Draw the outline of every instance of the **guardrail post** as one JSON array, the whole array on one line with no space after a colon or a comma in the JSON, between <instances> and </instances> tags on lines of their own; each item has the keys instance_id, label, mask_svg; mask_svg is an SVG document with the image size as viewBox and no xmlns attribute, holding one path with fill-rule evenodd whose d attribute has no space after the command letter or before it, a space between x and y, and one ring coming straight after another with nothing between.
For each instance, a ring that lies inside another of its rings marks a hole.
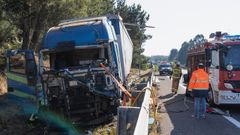
<instances>
[{"instance_id":1,"label":"guardrail post","mask_svg":"<svg viewBox=\"0 0 240 135\"><path fill-rule=\"evenodd\" d=\"M134 107L120 106L118 109L118 113L117 134L120 135L132 135L134 133L135 127L138 117L139 111L140 111L140 107Z\"/></svg>"}]
</instances>

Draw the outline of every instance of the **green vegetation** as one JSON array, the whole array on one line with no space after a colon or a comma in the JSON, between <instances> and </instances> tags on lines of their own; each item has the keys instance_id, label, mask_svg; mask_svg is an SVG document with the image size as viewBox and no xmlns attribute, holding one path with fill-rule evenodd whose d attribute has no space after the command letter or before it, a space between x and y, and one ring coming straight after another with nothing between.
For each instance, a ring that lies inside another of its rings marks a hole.
<instances>
[{"instance_id":1,"label":"green vegetation","mask_svg":"<svg viewBox=\"0 0 240 135\"><path fill-rule=\"evenodd\" d=\"M155 64L154 67L153 71L154 69L154 72L158 72L158 65Z\"/></svg>"},{"instance_id":2,"label":"green vegetation","mask_svg":"<svg viewBox=\"0 0 240 135\"><path fill-rule=\"evenodd\" d=\"M156 63L157 62L164 61L168 61L168 56L158 55L154 56L151 56L150 60L151 58L151 62L152 61Z\"/></svg>"},{"instance_id":3,"label":"green vegetation","mask_svg":"<svg viewBox=\"0 0 240 135\"><path fill-rule=\"evenodd\" d=\"M178 54L178 50L176 49L172 49L170 52L170 54L168 58L168 61L171 62L175 60Z\"/></svg>"},{"instance_id":4,"label":"green vegetation","mask_svg":"<svg viewBox=\"0 0 240 135\"><path fill-rule=\"evenodd\" d=\"M168 58L168 59L170 62L175 61L179 61L180 63L180 64L184 65L186 64L187 56L187 52L189 48L194 47L197 45L203 44L207 41L202 34L200 34L196 35L193 39L191 39L187 42L188 41L183 42L179 51L176 49L172 49Z\"/></svg>"},{"instance_id":5,"label":"green vegetation","mask_svg":"<svg viewBox=\"0 0 240 135\"><path fill-rule=\"evenodd\" d=\"M130 36L134 45L133 61L132 66L136 68L137 68L139 64L142 65L148 61L149 59L143 55L142 56L143 51L144 53L143 44L146 40L151 38L151 36L149 35L145 35L146 28L141 26L145 26L147 21L149 20L149 15L143 10L142 9L141 5L137 5L133 4L132 6L128 6L125 4L125 0L118 0L117 3L117 7L116 5L115 11L120 14L121 17L123 17L123 21L126 22L138 25L139 26L126 26L129 31Z\"/></svg>"},{"instance_id":6,"label":"green vegetation","mask_svg":"<svg viewBox=\"0 0 240 135\"><path fill-rule=\"evenodd\" d=\"M139 63L142 67L149 59L142 54L144 50L142 47L144 42L152 36L148 35L145 35L145 27L143 27L149 19L149 15L144 11L140 5L134 4L130 6L126 5L125 0L36 0L0 0L0 47L1 51L7 49L14 48L33 49L37 52L40 47L41 41L44 34L49 28L58 24L61 20L75 18L79 18L83 17L104 15L109 13L118 14L123 18L123 22L129 23L136 24L136 26L126 26L132 39L134 45L133 62L133 67L137 67Z\"/></svg>"},{"instance_id":7,"label":"green vegetation","mask_svg":"<svg viewBox=\"0 0 240 135\"><path fill-rule=\"evenodd\" d=\"M192 39L189 40L189 42L184 41L186 42L182 43L182 45L178 53L176 60L177 60L183 65L187 64L186 63L187 58L187 54L188 48L195 47L196 45L203 44L207 41L202 34L199 34L197 35Z\"/></svg>"}]
</instances>

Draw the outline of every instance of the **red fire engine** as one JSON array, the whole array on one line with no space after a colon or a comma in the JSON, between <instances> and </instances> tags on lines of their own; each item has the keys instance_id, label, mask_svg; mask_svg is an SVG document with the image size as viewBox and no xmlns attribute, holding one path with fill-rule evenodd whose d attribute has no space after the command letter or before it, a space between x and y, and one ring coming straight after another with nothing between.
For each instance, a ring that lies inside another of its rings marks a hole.
<instances>
[{"instance_id":1,"label":"red fire engine","mask_svg":"<svg viewBox=\"0 0 240 135\"><path fill-rule=\"evenodd\" d=\"M240 35L236 35L232 36L225 34L220 33L222 32L217 32L210 35L210 38L213 38L213 40L203 43L205 44L197 45L189 49L187 55L187 71L188 69L187 81L191 77L191 73L195 70L199 62L205 63L205 69L209 74L209 79L210 87L209 96L207 99L210 104L240 104ZM189 95L190 91L186 90L186 95Z\"/></svg>"}]
</instances>

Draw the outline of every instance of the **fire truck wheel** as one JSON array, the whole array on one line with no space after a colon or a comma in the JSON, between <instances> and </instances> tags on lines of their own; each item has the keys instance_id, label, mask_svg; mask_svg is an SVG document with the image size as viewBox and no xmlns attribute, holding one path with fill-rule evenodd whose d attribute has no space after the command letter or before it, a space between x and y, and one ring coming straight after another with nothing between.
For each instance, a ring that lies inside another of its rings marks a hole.
<instances>
[{"instance_id":1,"label":"fire truck wheel","mask_svg":"<svg viewBox=\"0 0 240 135\"><path fill-rule=\"evenodd\" d=\"M208 93L209 93L207 98L207 102L208 102L210 106L215 106L214 99L214 97L212 89L210 89Z\"/></svg>"}]
</instances>

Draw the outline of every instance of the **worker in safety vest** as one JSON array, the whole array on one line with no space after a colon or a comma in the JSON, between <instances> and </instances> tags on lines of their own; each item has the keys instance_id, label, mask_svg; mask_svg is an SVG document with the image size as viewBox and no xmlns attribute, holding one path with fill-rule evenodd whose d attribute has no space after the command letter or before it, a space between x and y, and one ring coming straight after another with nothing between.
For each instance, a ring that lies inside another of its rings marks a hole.
<instances>
[{"instance_id":1,"label":"worker in safety vest","mask_svg":"<svg viewBox=\"0 0 240 135\"><path fill-rule=\"evenodd\" d=\"M209 84L209 79L208 72L207 74L204 70L204 66L201 62L200 64L199 62L197 70L193 72L190 80L188 88L190 92L191 90L194 97L195 108L194 111L195 111L194 115L191 116L193 117L200 118L205 118L206 108L206 97L208 96Z\"/></svg>"},{"instance_id":2,"label":"worker in safety vest","mask_svg":"<svg viewBox=\"0 0 240 135\"><path fill-rule=\"evenodd\" d=\"M182 73L180 66L180 65L178 62L173 69L172 78L172 92L175 94L177 94L178 89L179 85L179 83Z\"/></svg>"}]
</instances>

